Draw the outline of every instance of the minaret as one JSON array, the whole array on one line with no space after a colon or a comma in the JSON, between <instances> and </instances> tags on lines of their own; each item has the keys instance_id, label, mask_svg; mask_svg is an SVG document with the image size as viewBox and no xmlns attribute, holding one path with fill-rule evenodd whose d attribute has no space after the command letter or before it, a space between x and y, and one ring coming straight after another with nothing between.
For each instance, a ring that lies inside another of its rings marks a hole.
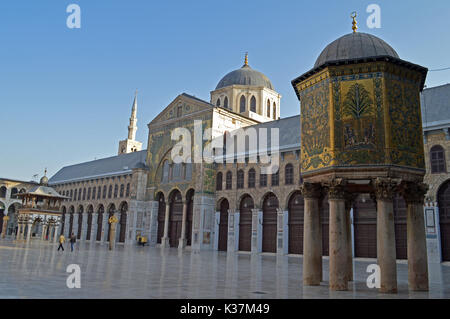
<instances>
[{"instance_id":1,"label":"minaret","mask_svg":"<svg viewBox=\"0 0 450 319\"><path fill-rule=\"evenodd\" d=\"M130 120L130 124L128 127L128 139L131 140L135 140L136 133L137 129L137 115L136 117L137 109L137 90L136 90L133 104L132 109Z\"/></svg>"},{"instance_id":2,"label":"minaret","mask_svg":"<svg viewBox=\"0 0 450 319\"><path fill-rule=\"evenodd\" d=\"M118 154L124 154L139 151L142 149L142 143L135 140L137 128L137 90L136 90L134 99L132 107L131 116L129 120L128 133L128 138L125 140L119 142L119 147Z\"/></svg>"}]
</instances>

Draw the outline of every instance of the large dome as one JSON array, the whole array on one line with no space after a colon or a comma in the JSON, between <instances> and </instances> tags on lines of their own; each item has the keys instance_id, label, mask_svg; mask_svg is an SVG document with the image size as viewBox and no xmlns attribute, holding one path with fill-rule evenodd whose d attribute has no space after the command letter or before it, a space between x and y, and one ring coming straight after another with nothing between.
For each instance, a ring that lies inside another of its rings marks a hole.
<instances>
[{"instance_id":1,"label":"large dome","mask_svg":"<svg viewBox=\"0 0 450 319\"><path fill-rule=\"evenodd\" d=\"M262 86L273 90L272 84L267 76L258 71L253 69L245 63L242 68L235 70L231 72L226 75L221 79L216 87L216 90L225 87L233 85L260 86Z\"/></svg>"},{"instance_id":2,"label":"large dome","mask_svg":"<svg viewBox=\"0 0 450 319\"><path fill-rule=\"evenodd\" d=\"M332 42L321 52L315 63L314 68L318 67L326 63L335 62L345 60L353 60L385 56L390 57L399 58L398 54L391 46L381 39L375 36L365 33L355 32L343 36Z\"/></svg>"}]
</instances>

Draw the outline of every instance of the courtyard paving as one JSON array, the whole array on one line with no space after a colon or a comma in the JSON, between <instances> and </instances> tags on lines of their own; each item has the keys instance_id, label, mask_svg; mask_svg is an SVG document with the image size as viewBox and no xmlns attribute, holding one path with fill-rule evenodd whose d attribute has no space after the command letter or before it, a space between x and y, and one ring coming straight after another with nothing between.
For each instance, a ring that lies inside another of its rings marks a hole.
<instances>
[{"instance_id":1,"label":"courtyard paving","mask_svg":"<svg viewBox=\"0 0 450 319\"><path fill-rule=\"evenodd\" d=\"M367 275L366 267L377 261L357 259L354 263L355 281L350 283L348 292L331 292L328 288L328 260L324 257L322 285L315 287L302 287L302 256L279 256L272 254L231 253L211 251L193 252L185 250L130 246L126 247L118 245L113 251L109 251L106 244L77 243L74 251L70 253L70 246L66 244L64 252L56 250L57 245L35 241L28 244L2 240L0 244L0 298L245 298L450 298L450 265L442 264L429 264L430 280L430 292L409 292L407 282L407 261L399 261L397 265L399 294L381 294L375 289L369 289L366 284ZM69 289L65 283L70 274L65 271L69 264L79 264L81 271L81 288Z\"/></svg>"}]
</instances>

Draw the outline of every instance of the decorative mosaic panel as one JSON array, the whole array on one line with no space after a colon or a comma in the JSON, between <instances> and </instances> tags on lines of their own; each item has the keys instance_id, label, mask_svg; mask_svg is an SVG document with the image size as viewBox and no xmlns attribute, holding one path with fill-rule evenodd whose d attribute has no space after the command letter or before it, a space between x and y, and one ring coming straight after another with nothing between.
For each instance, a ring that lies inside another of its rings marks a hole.
<instances>
[{"instance_id":1,"label":"decorative mosaic panel","mask_svg":"<svg viewBox=\"0 0 450 319\"><path fill-rule=\"evenodd\" d=\"M423 145L423 141L422 124L420 110L420 100L418 87L417 83L403 80L394 76L389 76L386 80L387 99L390 124L390 142L391 146L390 153L390 159L393 164L414 167L424 169L425 167Z\"/></svg>"},{"instance_id":2,"label":"decorative mosaic panel","mask_svg":"<svg viewBox=\"0 0 450 319\"><path fill-rule=\"evenodd\" d=\"M329 91L329 81L326 79L304 90L300 93L301 111L301 134L302 138L301 153L301 167L303 171L313 170L327 166L331 163L332 155L330 151L329 103L330 96Z\"/></svg>"},{"instance_id":3,"label":"decorative mosaic panel","mask_svg":"<svg viewBox=\"0 0 450 319\"><path fill-rule=\"evenodd\" d=\"M333 79L334 132L335 149L333 165L342 166L365 164L381 164L385 162L384 127L382 101L382 81L381 74L377 73L373 74L363 74L356 76L337 77Z\"/></svg>"}]
</instances>

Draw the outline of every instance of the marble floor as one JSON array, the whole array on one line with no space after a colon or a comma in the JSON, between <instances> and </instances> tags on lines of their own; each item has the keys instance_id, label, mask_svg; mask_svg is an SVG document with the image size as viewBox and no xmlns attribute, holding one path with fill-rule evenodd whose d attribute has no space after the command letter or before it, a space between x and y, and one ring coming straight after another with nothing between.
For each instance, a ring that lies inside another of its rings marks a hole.
<instances>
[{"instance_id":1,"label":"marble floor","mask_svg":"<svg viewBox=\"0 0 450 319\"><path fill-rule=\"evenodd\" d=\"M350 283L349 291L341 292L331 292L328 288L328 260L324 257L322 285L315 287L302 287L302 256L277 256L273 254L228 253L211 251L193 252L185 250L130 246L126 248L118 245L115 250L109 252L107 244L77 243L74 251L70 253L70 246L66 244L64 252L55 250L58 245L33 241L29 244L0 240L0 298L450 298L450 264L429 264L430 292L409 292L407 284L407 262L399 261L397 265L399 294L381 294L375 289L369 289L366 284L367 275L366 268L376 260L357 259L354 263L355 281ZM68 264L79 264L81 271L81 288L68 289L66 282L69 275L66 271Z\"/></svg>"}]
</instances>

